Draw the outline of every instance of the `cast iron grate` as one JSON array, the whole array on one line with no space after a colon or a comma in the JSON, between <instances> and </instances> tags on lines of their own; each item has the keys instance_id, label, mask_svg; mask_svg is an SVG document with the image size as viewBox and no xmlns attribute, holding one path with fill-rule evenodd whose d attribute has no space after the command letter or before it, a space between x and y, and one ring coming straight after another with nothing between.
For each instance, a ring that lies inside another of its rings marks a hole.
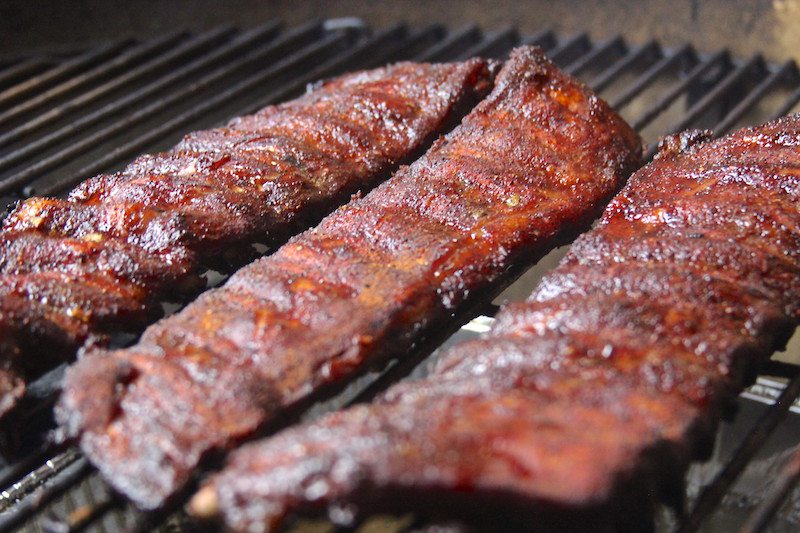
<instances>
[{"instance_id":1,"label":"cast iron grate","mask_svg":"<svg viewBox=\"0 0 800 533\"><path fill-rule=\"evenodd\" d=\"M439 26L411 28L401 24L385 29L371 29L358 19L334 19L287 28L272 22L244 31L222 26L196 35L178 32L151 40L103 43L86 50L66 50L17 58L0 58L0 209L28 195L61 195L84 178L117 168L136 154L171 147L185 131L215 126L223 120L296 95L317 79L398 60L444 61L479 56L502 58L518 43L539 44L560 67L584 80L604 97L654 146L658 137L690 127L711 128L719 135L741 125L759 122L790 113L800 101L800 78L795 63L771 64L758 55L738 60L723 50L710 53L697 51L689 44L671 50L655 42L633 45L620 36L596 42L584 34L562 37L547 29L527 38L510 29L486 32L475 26L452 30ZM15 426L3 443L5 460L0 476L0 532L21 528L31 531L107 531L191 528L175 508L157 515L141 513L113 493L75 448L57 448L47 442L52 423L49 415L64 365L33 382ZM765 373L785 379L777 384L782 393L749 432L688 513L675 515L672 529L697 531L718 509L732 484L784 419L800 393L800 367L775 361L766 366ZM344 391L284 420L283 425L370 398L394 382L424 372L435 356L429 355L462 325L478 315L491 315L497 307L486 301L453 320L452 328L416 347L408 356L353 381ZM752 532L767 527L800 476L800 452L796 452L742 528ZM396 530L414 530L424 526L424 518L408 517L382 523Z\"/></svg>"}]
</instances>

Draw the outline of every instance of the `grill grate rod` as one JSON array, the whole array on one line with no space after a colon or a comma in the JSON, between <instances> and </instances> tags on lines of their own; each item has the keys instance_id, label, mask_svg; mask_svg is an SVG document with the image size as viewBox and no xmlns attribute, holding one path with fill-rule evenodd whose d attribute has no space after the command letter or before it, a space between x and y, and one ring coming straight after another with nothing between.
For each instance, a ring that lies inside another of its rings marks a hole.
<instances>
[{"instance_id":1,"label":"grill grate rod","mask_svg":"<svg viewBox=\"0 0 800 533\"><path fill-rule=\"evenodd\" d=\"M800 102L800 87L798 87L787 99L783 105L779 109L771 119L776 119L788 114L797 103Z\"/></svg>"},{"instance_id":2,"label":"grill grate rod","mask_svg":"<svg viewBox=\"0 0 800 533\"><path fill-rule=\"evenodd\" d=\"M370 37L331 58L290 81L270 93L254 104L241 111L245 113L250 113L265 106L273 104L298 93L308 84L351 68L368 68L382 63L385 58L397 52L401 45L391 45L392 41L401 38L407 32L405 25L398 25L389 29L377 32Z\"/></svg>"},{"instance_id":3,"label":"grill grate rod","mask_svg":"<svg viewBox=\"0 0 800 533\"><path fill-rule=\"evenodd\" d=\"M509 28L488 37L457 56L455 60L462 61L474 57L481 57L490 58L505 54L508 49L516 45L519 41L519 35L515 29Z\"/></svg>"},{"instance_id":4,"label":"grill grate rod","mask_svg":"<svg viewBox=\"0 0 800 533\"><path fill-rule=\"evenodd\" d=\"M610 54L617 53L623 53L627 52L627 46L621 37L617 36L594 48L587 54L569 64L564 71L574 76L578 74L602 58Z\"/></svg>"},{"instance_id":5,"label":"grill grate rod","mask_svg":"<svg viewBox=\"0 0 800 533\"><path fill-rule=\"evenodd\" d=\"M59 475L66 467L76 462L81 456L77 448L72 447L54 456L40 464L38 467L25 475L6 489L0 495L0 511L6 511L13 502L22 500L27 497L35 490L39 489L42 485L55 476Z\"/></svg>"},{"instance_id":6,"label":"grill grate rod","mask_svg":"<svg viewBox=\"0 0 800 533\"><path fill-rule=\"evenodd\" d=\"M524 40L524 42L529 45L533 45L541 47L545 51L552 49L556 44L556 40L552 30L550 29L545 29Z\"/></svg>"},{"instance_id":7,"label":"grill grate rod","mask_svg":"<svg viewBox=\"0 0 800 533\"><path fill-rule=\"evenodd\" d=\"M585 33L581 33L559 44L548 54L549 58L560 66L570 59L571 55L585 53L591 46Z\"/></svg>"},{"instance_id":8,"label":"grill grate rod","mask_svg":"<svg viewBox=\"0 0 800 533\"><path fill-rule=\"evenodd\" d=\"M35 184L25 192L29 194L35 191L43 195L57 194L88 177L94 175L173 132L179 128L237 97L241 96L248 91L253 90L273 77L284 75L301 64L340 48L346 44L347 36L340 34L334 34L325 37L321 40L306 46L270 67L234 85L230 88L206 100L187 111L167 121L138 138L112 151L106 156L66 178L51 182L43 181L40 188ZM173 95L169 101L181 100L179 96ZM153 116L156 112L152 111L146 116ZM215 80L224 76L215 76ZM260 52L257 56L264 55ZM223 70L228 71L227 66Z\"/></svg>"},{"instance_id":9,"label":"grill grate rod","mask_svg":"<svg viewBox=\"0 0 800 533\"><path fill-rule=\"evenodd\" d=\"M232 32L232 27L221 27L192 38L175 48L164 50L162 55L158 55L144 63L114 78L91 90L80 94L74 98L49 110L17 127L0 137L0 144L15 141L32 132L36 131L74 111L81 109L104 96L153 72L157 72L177 60L190 55L205 47L215 44L219 40Z\"/></svg>"},{"instance_id":10,"label":"grill grate rod","mask_svg":"<svg viewBox=\"0 0 800 533\"><path fill-rule=\"evenodd\" d=\"M708 108L741 82L751 71L763 69L763 60L759 54L752 57L746 62L733 70L729 74L701 99L689 108L689 109L679 121L668 130L668 134L675 133L686 129L706 112Z\"/></svg>"},{"instance_id":11,"label":"grill grate rod","mask_svg":"<svg viewBox=\"0 0 800 533\"><path fill-rule=\"evenodd\" d=\"M22 78L34 75L53 63L41 58L25 60L0 72L0 91L4 91L16 83L22 82Z\"/></svg>"},{"instance_id":12,"label":"grill grate rod","mask_svg":"<svg viewBox=\"0 0 800 533\"><path fill-rule=\"evenodd\" d=\"M724 495L785 417L795 400L800 394L800 371L798 371L775 403L754 426L736 450L731 458L708 486L703 491L698 498L692 510L680 527L678 533L687 533L697 531L704 520L717 510Z\"/></svg>"},{"instance_id":13,"label":"grill grate rod","mask_svg":"<svg viewBox=\"0 0 800 533\"><path fill-rule=\"evenodd\" d=\"M91 473L92 468L87 458L79 457L61 470L49 481L47 486L37 492L36 490L14 506L13 510L0 516L0 532L10 531L22 524L47 504L74 486Z\"/></svg>"},{"instance_id":14,"label":"grill grate rod","mask_svg":"<svg viewBox=\"0 0 800 533\"><path fill-rule=\"evenodd\" d=\"M62 127L32 142L0 159L0 170L6 169L31 155L42 151L65 139L74 138L75 134L82 131L106 118L113 116L171 85L186 79L205 68L209 67L222 58L230 55L234 52L241 50L275 34L278 28L277 24L269 23L244 34L185 65L141 88L105 105L96 111L89 113Z\"/></svg>"},{"instance_id":15,"label":"grill grate rod","mask_svg":"<svg viewBox=\"0 0 800 533\"><path fill-rule=\"evenodd\" d=\"M0 487L8 487L24 477L29 473L44 465L48 460L52 459L55 449L53 445L48 442L40 449L16 461L12 464L0 470ZM0 504L1 509L3 504Z\"/></svg>"},{"instance_id":16,"label":"grill grate rod","mask_svg":"<svg viewBox=\"0 0 800 533\"><path fill-rule=\"evenodd\" d=\"M765 530L787 497L800 480L800 444L795 449L788 463L781 471L772 488L767 494L764 500L750 516L741 529L739 533L757 533Z\"/></svg>"},{"instance_id":17,"label":"grill grate rod","mask_svg":"<svg viewBox=\"0 0 800 533\"><path fill-rule=\"evenodd\" d=\"M0 92L0 106L17 100L22 97L48 86L103 61L116 54L131 44L132 39L119 42L101 45L59 65Z\"/></svg>"},{"instance_id":18,"label":"grill grate rod","mask_svg":"<svg viewBox=\"0 0 800 533\"><path fill-rule=\"evenodd\" d=\"M612 102L612 107L619 109L623 107L649 87L654 81L666 71L674 66L678 62L684 59L696 60L693 48L690 45L686 44L675 52L664 56L629 85L629 87L616 97Z\"/></svg>"},{"instance_id":19,"label":"grill grate rod","mask_svg":"<svg viewBox=\"0 0 800 533\"><path fill-rule=\"evenodd\" d=\"M408 60L408 58L418 55L424 50L429 48L442 39L446 34L445 28L439 24L433 24L425 28L418 30L414 30L408 38L406 43L393 52L387 54L387 60L391 62Z\"/></svg>"},{"instance_id":20,"label":"grill grate rod","mask_svg":"<svg viewBox=\"0 0 800 533\"><path fill-rule=\"evenodd\" d=\"M103 143L111 136L121 133L150 118L154 117L247 66L259 61L273 59L280 54L289 52L296 46L309 42L320 30L318 23L293 30L282 36L277 41L263 44L242 56L220 67L190 84L179 89L124 118L117 121L46 158L5 179L0 185L0 192L11 190L29 181L33 178ZM80 181L96 174L128 154L165 135L181 124L212 108L207 102L221 103L240 93L234 86L190 110L152 129L71 176L50 176L41 183L31 184L24 192L28 195L35 193L50 194L61 192ZM334 46L341 43L342 37L330 37L323 41L325 45ZM276 65L264 71L269 75L275 75L283 70ZM319 53L320 43L306 45ZM177 119L183 122L171 126ZM293 56L283 63L291 63Z\"/></svg>"},{"instance_id":21,"label":"grill grate rod","mask_svg":"<svg viewBox=\"0 0 800 533\"><path fill-rule=\"evenodd\" d=\"M448 34L444 40L424 53L418 56L413 60L421 62L429 62L446 61L458 52L457 51L473 44L481 39L481 33L477 26L472 25Z\"/></svg>"},{"instance_id":22,"label":"grill grate rod","mask_svg":"<svg viewBox=\"0 0 800 533\"><path fill-rule=\"evenodd\" d=\"M640 132L671 105L682 93L704 75L708 73L714 66L719 65L726 67L730 61L728 52L724 51L719 51L708 59L696 65L685 78L675 84L663 95L659 99L648 111L644 113L633 123L633 127Z\"/></svg>"},{"instance_id":23,"label":"grill grate rod","mask_svg":"<svg viewBox=\"0 0 800 533\"><path fill-rule=\"evenodd\" d=\"M740 101L724 118L716 127L714 131L715 135L719 136L730 130L742 116L756 104L774 87L785 79L791 74L796 72L796 66L794 61L787 61L778 69L772 72L750 91L745 98Z\"/></svg>"},{"instance_id":24,"label":"grill grate rod","mask_svg":"<svg viewBox=\"0 0 800 533\"><path fill-rule=\"evenodd\" d=\"M639 47L632 53L622 58L617 62L613 64L588 84L596 91L601 92L618 79L621 74L648 56L656 56L659 52L659 48L656 42L651 42L647 44Z\"/></svg>"},{"instance_id":25,"label":"grill grate rod","mask_svg":"<svg viewBox=\"0 0 800 533\"><path fill-rule=\"evenodd\" d=\"M112 59L57 85L34 97L30 98L0 114L0 125L4 125L17 118L45 105L58 98L72 91L113 75L130 66L172 45L185 35L175 33L134 46ZM0 146L8 144L18 137L13 137L9 135L1 135L0 140Z\"/></svg>"}]
</instances>

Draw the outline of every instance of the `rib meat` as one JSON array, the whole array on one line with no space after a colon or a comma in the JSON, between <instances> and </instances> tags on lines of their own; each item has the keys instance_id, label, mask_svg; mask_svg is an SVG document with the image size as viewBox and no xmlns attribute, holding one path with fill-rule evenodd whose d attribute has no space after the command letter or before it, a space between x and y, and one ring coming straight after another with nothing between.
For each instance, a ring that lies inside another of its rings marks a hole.
<instances>
[{"instance_id":1,"label":"rib meat","mask_svg":"<svg viewBox=\"0 0 800 533\"><path fill-rule=\"evenodd\" d=\"M800 116L796 115L711 142L696 132L667 139L655 161L636 173L609 206L597 228L579 238L560 266L545 278L527 301L503 308L488 335L450 348L427 378L394 385L375 402L332 414L236 451L225 468L193 499L193 511L200 515L221 514L230 529L252 532L277 527L291 514L329 512L332 517L351 517L359 511L416 511L437 519L456 517L482 527L515 529L623 531L649 529L656 497L676 503L688 462L707 453L722 406L751 378L755 365L785 343L800 313Z\"/></svg>"},{"instance_id":2,"label":"rib meat","mask_svg":"<svg viewBox=\"0 0 800 533\"><path fill-rule=\"evenodd\" d=\"M469 302L470 293L493 291L517 266L543 254L562 239L585 227L640 159L640 138L597 97L549 63L538 49L524 48L515 51L504 67L490 96L475 108L454 131L411 166L403 168L379 188L333 213L315 228L296 237L272 255L241 269L221 289L209 291L181 312L150 327L137 345L125 350L93 352L68 371L57 416L69 434L79 436L82 449L117 489L145 508L156 507L186 483L206 453L232 446L288 410L371 364L404 352L411 344L436 329Z\"/></svg>"},{"instance_id":3,"label":"rib meat","mask_svg":"<svg viewBox=\"0 0 800 533\"><path fill-rule=\"evenodd\" d=\"M358 190L373 187L402 162L412 160L438 135L456 123L490 88L492 74L486 61L475 59L459 64L402 64L340 77L295 100L231 121L226 127L189 134L169 152L140 157L120 173L92 178L72 191L68 199L34 198L21 202L6 220L0 235L0 344L7 345L0 364L14 366L17 373L32 374L68 357L91 336L96 340L118 330L137 330L161 316L160 302L185 298L203 288L202 267L221 269L251 256L253 242L275 245L315 222ZM15 402L0 389L0 416Z\"/></svg>"}]
</instances>

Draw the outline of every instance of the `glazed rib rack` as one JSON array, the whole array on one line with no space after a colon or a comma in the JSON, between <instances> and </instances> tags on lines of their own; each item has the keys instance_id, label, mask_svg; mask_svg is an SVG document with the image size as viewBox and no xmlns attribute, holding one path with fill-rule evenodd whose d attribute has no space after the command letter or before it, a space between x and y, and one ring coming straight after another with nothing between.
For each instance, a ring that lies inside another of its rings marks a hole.
<instances>
[{"instance_id":1,"label":"glazed rib rack","mask_svg":"<svg viewBox=\"0 0 800 533\"><path fill-rule=\"evenodd\" d=\"M214 126L231 117L292 97L318 79L399 60L450 61L476 56L503 58L513 46L523 43L539 44L560 67L589 84L637 128L652 147L657 137L687 128L710 128L721 134L741 125L758 123L797 109L800 98L800 77L794 62L772 63L759 56L733 59L726 51L697 51L689 44L669 50L656 42L630 43L620 37L594 41L584 34L560 36L546 29L533 35L521 35L512 29L485 31L479 28L408 27L370 28L357 19L336 19L286 27L276 22L245 30L222 27L195 34L178 32L150 40L103 43L84 50L63 50L23 57L0 58L0 201L3 206L31 195L61 195L87 176L118 168L138 154L170 147L184 132ZM114 495L75 448L56 448L45 443L52 424L50 411L64 366L54 369L30 385L14 429L1 436L5 465L0 468L0 530L62 531L149 530L160 525L183 528L181 512L142 514ZM770 405L765 409L745 398L743 411L756 410L755 422L722 443L733 449L719 452L718 469L700 476L703 486L683 517L665 512L665 527L692 531L704 524L716 527L723 503L734 496L730 490L738 472L753 467L752 460L765 445L775 448L769 436L787 424L800 389L800 366L774 361L764 370L767 375L744 395ZM284 425L369 398L409 374L420 375L436 357L430 353L473 316L456 316L450 330L416 348L399 362L358 379L336 397L280 423ZM783 452L768 492L740 518L751 530L792 519L797 506L783 504L800 472L800 459ZM425 518L412 516L378 523L396 530L413 530L425 525ZM526 295L537 279L534 270L506 295ZM457 333L463 335L490 319L480 317ZM487 301L479 313L490 316L496 307ZM218 283L223 277L210 271L209 282ZM741 413L733 428L743 425Z\"/></svg>"}]
</instances>

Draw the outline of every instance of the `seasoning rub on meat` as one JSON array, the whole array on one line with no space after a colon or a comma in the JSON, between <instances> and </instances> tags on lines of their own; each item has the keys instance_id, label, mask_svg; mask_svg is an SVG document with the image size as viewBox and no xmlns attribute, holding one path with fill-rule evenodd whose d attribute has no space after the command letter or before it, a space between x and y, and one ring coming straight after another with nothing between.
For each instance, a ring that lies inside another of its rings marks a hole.
<instances>
[{"instance_id":1,"label":"seasoning rub on meat","mask_svg":"<svg viewBox=\"0 0 800 533\"><path fill-rule=\"evenodd\" d=\"M221 514L230 529L256 532L279 525L294 513L319 513L326 509L414 511L479 523L502 516L504 529L581 530L641 530L651 524L654 500L676 498L689 462L708 451L721 406L740 389L757 364L783 345L799 319L800 297L800 118L796 115L710 142L701 131L666 139L656 160L636 173L609 206L597 228L579 238L560 266L545 278L527 301L503 308L488 335L450 348L429 378L394 385L374 403L339 412L234 452L227 467L194 498L192 509L199 515Z\"/></svg>"},{"instance_id":2,"label":"seasoning rub on meat","mask_svg":"<svg viewBox=\"0 0 800 533\"><path fill-rule=\"evenodd\" d=\"M231 121L226 127L192 133L169 152L141 157L117 174L96 176L75 188L67 199L33 198L20 203L5 221L0 236L0 415L11 409L24 390L24 379L72 355L88 338L94 343L114 332L140 329L160 316L162 301L186 298L205 286L200 274L204 267L221 269L253 259L251 243L258 242L274 246L322 218L357 190L374 187L403 162L418 156L438 135L450 128L490 90L491 74L485 61L475 59L460 64L403 64L337 77L298 99Z\"/></svg>"},{"instance_id":3,"label":"seasoning rub on meat","mask_svg":"<svg viewBox=\"0 0 800 533\"><path fill-rule=\"evenodd\" d=\"M57 416L69 434L78 437L83 451L117 489L143 507L156 507L187 482L205 453L232 446L296 403L388 356L403 353L411 343L449 319L471 292L491 290L517 264L543 254L562 239L586 227L639 161L641 148L638 136L603 102L546 60L539 49L527 47L514 51L498 76L493 92L464 119L461 125L409 167L404 167L376 190L331 214L317 227L293 239L274 254L239 270L224 287L207 293L183 311L149 328L139 343L129 349L88 354L69 371Z\"/></svg>"}]
</instances>

